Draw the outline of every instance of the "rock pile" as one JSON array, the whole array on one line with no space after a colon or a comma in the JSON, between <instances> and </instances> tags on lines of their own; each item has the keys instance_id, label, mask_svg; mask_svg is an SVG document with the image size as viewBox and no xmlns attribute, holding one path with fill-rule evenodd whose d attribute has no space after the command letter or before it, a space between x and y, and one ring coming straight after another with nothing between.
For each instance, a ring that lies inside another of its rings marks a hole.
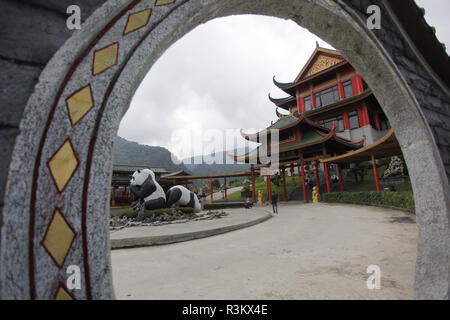
<instances>
[{"instance_id":1,"label":"rock pile","mask_svg":"<svg viewBox=\"0 0 450 320\"><path fill-rule=\"evenodd\" d=\"M395 176L404 175L404 166L403 161L397 156L395 156L391 158L391 161L387 169L384 171L383 178L391 177Z\"/></svg>"},{"instance_id":2,"label":"rock pile","mask_svg":"<svg viewBox=\"0 0 450 320\"><path fill-rule=\"evenodd\" d=\"M112 218L110 221L110 231L115 231L130 227L141 226L158 226L170 224L185 223L189 221L196 221L218 219L228 215L226 212L220 211L209 211L205 213L201 213L197 214L193 213L184 213L177 210L173 210L169 213L156 213L150 217L146 218L139 222L136 218L129 218L125 216L120 218Z\"/></svg>"}]
</instances>

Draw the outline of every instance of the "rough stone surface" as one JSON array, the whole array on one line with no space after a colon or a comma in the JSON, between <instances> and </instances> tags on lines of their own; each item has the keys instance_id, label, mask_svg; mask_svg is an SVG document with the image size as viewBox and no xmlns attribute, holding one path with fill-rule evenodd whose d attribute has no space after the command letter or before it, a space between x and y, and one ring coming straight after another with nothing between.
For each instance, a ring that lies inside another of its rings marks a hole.
<instances>
[{"instance_id":1,"label":"rough stone surface","mask_svg":"<svg viewBox=\"0 0 450 320\"><path fill-rule=\"evenodd\" d=\"M78 234L67 260L79 264L85 277L85 291L73 293L76 299L105 299L113 297L109 251L108 222L108 200L113 144L120 121L136 89L153 63L174 42L199 24L220 16L248 13L263 14L293 20L319 36L339 50L362 75L374 92L390 121L402 148L414 190L419 233L415 291L415 298L449 298L450 206L449 174L450 170L450 107L447 95L426 71L383 6L383 1L347 0L342 8L329 1L252 0L248 1L192 0L155 8L148 26L125 37L121 35L128 15L121 16L92 46L88 47L103 28L129 4L130 0L109 0L87 20L81 31L70 32L65 28L64 1L8 1L1 2L0 19L2 34L0 41L0 61L6 65L5 76L0 77L2 103L15 105L1 111L12 127L0 133L7 157L0 167L3 187L9 171L9 187L2 212L0 284L4 298L26 299L32 297L29 251L33 249L35 298L48 299L54 296L58 279L64 279L64 270L57 270L40 244L55 206L59 207ZM56 191L46 163L68 136L72 142L80 164L63 193ZM65 99L87 83L92 86L95 107L74 127L68 120ZM116 41L120 42L118 64L96 77L91 74L93 52ZM383 9L383 28L379 31L368 31L365 26L365 10L369 4L379 4ZM62 90L52 119L46 127L51 108L64 78L75 61L79 62ZM70 1L89 12L103 1ZM13 91L22 78L27 80L19 98L8 93L8 88ZM40 151L40 155L35 194L32 189L35 160ZM154 0L142 0L132 10L141 10L154 5ZM47 65L34 89L33 79L42 65ZM30 217L30 198L36 196L34 217ZM8 85L8 77L23 66L16 79ZM20 133L16 141L14 128L21 117ZM8 153L15 146L8 172ZM90 47L85 59L77 60L81 53ZM428 168L426 176L421 172L425 164ZM146 31L150 34L140 41ZM73 34L63 47L64 40ZM85 221L80 215L86 213ZM86 199L84 210L81 204Z\"/></svg>"}]
</instances>

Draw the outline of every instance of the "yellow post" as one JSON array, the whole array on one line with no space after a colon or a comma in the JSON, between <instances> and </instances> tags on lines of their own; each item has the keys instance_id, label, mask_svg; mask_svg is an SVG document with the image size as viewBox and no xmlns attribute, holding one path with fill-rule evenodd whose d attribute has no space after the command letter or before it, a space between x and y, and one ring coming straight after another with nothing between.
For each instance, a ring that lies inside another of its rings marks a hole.
<instances>
[{"instance_id":1,"label":"yellow post","mask_svg":"<svg viewBox=\"0 0 450 320\"><path fill-rule=\"evenodd\" d=\"M263 202L263 192L262 190L258 190L258 204L263 204L264 200Z\"/></svg>"},{"instance_id":2,"label":"yellow post","mask_svg":"<svg viewBox=\"0 0 450 320\"><path fill-rule=\"evenodd\" d=\"M319 189L316 185L314 188L313 186L313 193L312 195L313 199L313 203L317 203L320 202L320 194Z\"/></svg>"}]
</instances>

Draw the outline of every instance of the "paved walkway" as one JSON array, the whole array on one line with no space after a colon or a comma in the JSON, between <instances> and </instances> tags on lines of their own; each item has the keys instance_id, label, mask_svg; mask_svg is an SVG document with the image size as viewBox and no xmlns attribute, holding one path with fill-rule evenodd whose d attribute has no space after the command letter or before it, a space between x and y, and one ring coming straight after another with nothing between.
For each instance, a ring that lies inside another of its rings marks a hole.
<instances>
[{"instance_id":1,"label":"paved walkway","mask_svg":"<svg viewBox=\"0 0 450 320\"><path fill-rule=\"evenodd\" d=\"M413 215L400 211L353 205L304 204L300 205L282 205L279 209L279 214L263 223L247 228L207 238L168 245L116 250L112 251L113 277L117 298L122 299L412 299L417 241L417 227ZM366 282L369 276L366 272L369 265L378 265L381 270L381 290L367 290Z\"/></svg>"},{"instance_id":2,"label":"paved walkway","mask_svg":"<svg viewBox=\"0 0 450 320\"><path fill-rule=\"evenodd\" d=\"M223 191L219 191L214 193L213 194L213 200L224 200L224 193L221 192ZM238 187L228 188L227 190L227 194L228 196L235 192L239 191L242 189L242 185ZM211 195L209 195L204 198L204 203L211 203Z\"/></svg>"},{"instance_id":3,"label":"paved walkway","mask_svg":"<svg viewBox=\"0 0 450 320\"><path fill-rule=\"evenodd\" d=\"M120 248L143 246L166 244L202 238L248 227L263 222L272 217L268 207L255 207L252 209L237 209L217 210L220 211L226 211L228 215L218 219L194 221L183 223L170 224L159 226L147 226L127 228L110 232L111 246L113 249Z\"/></svg>"}]
</instances>

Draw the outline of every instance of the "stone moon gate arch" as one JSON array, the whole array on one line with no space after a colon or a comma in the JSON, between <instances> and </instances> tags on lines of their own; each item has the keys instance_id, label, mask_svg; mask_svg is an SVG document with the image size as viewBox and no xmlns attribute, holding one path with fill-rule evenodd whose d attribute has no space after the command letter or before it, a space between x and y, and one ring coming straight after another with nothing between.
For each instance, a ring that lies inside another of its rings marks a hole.
<instances>
[{"instance_id":1,"label":"stone moon gate arch","mask_svg":"<svg viewBox=\"0 0 450 320\"><path fill-rule=\"evenodd\" d=\"M8 299L107 299L114 298L110 261L108 220L110 186L113 146L120 122L136 89L152 65L171 44L198 25L214 18L234 14L259 14L293 20L336 47L362 75L374 92L391 123L404 153L414 189L419 236L415 284L415 297L445 299L449 294L449 227L450 189L442 155L414 91L386 49L387 39L377 38L366 26L364 19L353 10L361 4L351 6L340 1L322 0L109 0L92 14L78 31L58 51L44 69L24 111L10 166L1 233L1 260L0 279L2 297ZM79 266L81 274L81 290L70 290L66 287L67 269L71 265ZM448 95L447 87L434 83L441 95ZM422 173L423 165L427 165L427 176Z\"/></svg>"}]
</instances>

